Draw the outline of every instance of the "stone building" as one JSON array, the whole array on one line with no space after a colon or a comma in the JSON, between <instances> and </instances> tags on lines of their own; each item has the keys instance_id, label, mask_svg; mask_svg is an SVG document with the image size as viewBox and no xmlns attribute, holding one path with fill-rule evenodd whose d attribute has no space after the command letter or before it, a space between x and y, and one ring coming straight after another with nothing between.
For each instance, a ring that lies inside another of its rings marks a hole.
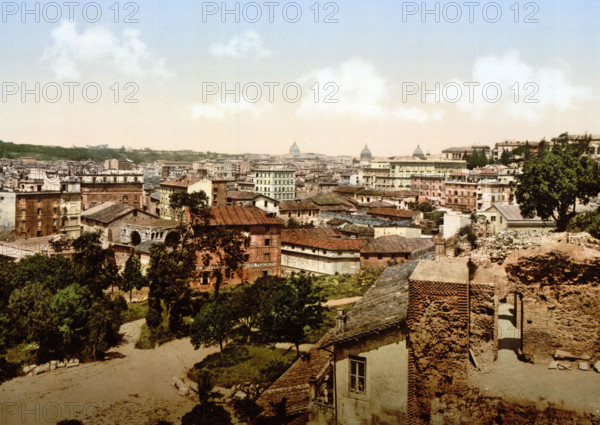
<instances>
[{"instance_id":1,"label":"stone building","mask_svg":"<svg viewBox=\"0 0 600 425\"><path fill-rule=\"evenodd\" d=\"M315 229L286 229L282 231L281 248L281 260L282 272L306 272L317 275L354 274L360 272L360 250L368 241L364 239L353 239L341 238L342 234L334 229L324 228Z\"/></svg>"},{"instance_id":2,"label":"stone building","mask_svg":"<svg viewBox=\"0 0 600 425\"><path fill-rule=\"evenodd\" d=\"M127 204L134 208L143 209L144 205L144 190L143 192L144 179L142 175L134 174L100 174L98 175L87 175L81 176L81 183L82 209L86 210L106 202L115 202Z\"/></svg>"},{"instance_id":3,"label":"stone building","mask_svg":"<svg viewBox=\"0 0 600 425\"><path fill-rule=\"evenodd\" d=\"M165 181L160 184L160 204L159 208L160 214L160 218L167 220L179 220L180 212L173 210L170 206L171 196L176 193L186 193L190 194L202 191L206 194L210 204L213 198L212 190L213 186L211 180L193 177L184 177ZM183 215L183 219L185 220L185 215Z\"/></svg>"},{"instance_id":4,"label":"stone building","mask_svg":"<svg viewBox=\"0 0 600 425\"><path fill-rule=\"evenodd\" d=\"M275 165L258 165L253 171L253 178L256 192L281 202L288 202L292 201L296 198L295 177L295 169L287 167Z\"/></svg>"},{"instance_id":5,"label":"stone building","mask_svg":"<svg viewBox=\"0 0 600 425\"><path fill-rule=\"evenodd\" d=\"M112 243L120 243L121 226L123 223L134 220L145 220L155 218L149 214L138 209L134 208L129 205L115 202L106 202L84 211L81 215L81 220L84 232L101 232L103 245L107 246Z\"/></svg>"}]
</instances>

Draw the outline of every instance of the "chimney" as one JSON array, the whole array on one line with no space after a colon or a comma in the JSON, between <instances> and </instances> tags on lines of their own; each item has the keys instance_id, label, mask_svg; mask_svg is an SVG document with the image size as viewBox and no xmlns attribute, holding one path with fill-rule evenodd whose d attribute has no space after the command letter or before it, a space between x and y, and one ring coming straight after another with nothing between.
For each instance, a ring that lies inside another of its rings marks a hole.
<instances>
[{"instance_id":1,"label":"chimney","mask_svg":"<svg viewBox=\"0 0 600 425\"><path fill-rule=\"evenodd\" d=\"M435 255L436 259L440 259L446 256L446 242L445 238L438 236L433 238L433 239L435 246Z\"/></svg>"},{"instance_id":2,"label":"chimney","mask_svg":"<svg viewBox=\"0 0 600 425\"><path fill-rule=\"evenodd\" d=\"M346 317L344 313L344 309L342 308L338 308L337 310L336 325L336 330L339 332L344 332L345 330Z\"/></svg>"}]
</instances>

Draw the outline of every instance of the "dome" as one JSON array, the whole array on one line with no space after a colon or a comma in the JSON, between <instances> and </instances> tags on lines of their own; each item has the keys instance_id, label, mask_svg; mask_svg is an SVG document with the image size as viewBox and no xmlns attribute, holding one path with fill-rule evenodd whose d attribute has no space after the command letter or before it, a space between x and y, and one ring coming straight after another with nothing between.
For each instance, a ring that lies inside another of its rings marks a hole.
<instances>
[{"instance_id":1,"label":"dome","mask_svg":"<svg viewBox=\"0 0 600 425\"><path fill-rule=\"evenodd\" d=\"M366 144L363 150L361 152L361 160L366 160L370 161L372 157L371 151L368 148Z\"/></svg>"},{"instance_id":2,"label":"dome","mask_svg":"<svg viewBox=\"0 0 600 425\"><path fill-rule=\"evenodd\" d=\"M294 142L289 151L290 155L298 155L301 153L299 148L296 142Z\"/></svg>"},{"instance_id":3,"label":"dome","mask_svg":"<svg viewBox=\"0 0 600 425\"><path fill-rule=\"evenodd\" d=\"M413 157L418 158L424 158L425 156L419 145L418 145L414 152L413 153Z\"/></svg>"}]
</instances>

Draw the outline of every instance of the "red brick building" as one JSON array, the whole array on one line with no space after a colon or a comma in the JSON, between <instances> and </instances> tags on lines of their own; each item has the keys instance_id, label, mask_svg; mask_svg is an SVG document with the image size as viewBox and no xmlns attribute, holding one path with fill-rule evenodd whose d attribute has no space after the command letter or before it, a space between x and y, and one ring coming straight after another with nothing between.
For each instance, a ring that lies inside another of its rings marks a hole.
<instances>
[{"instance_id":1,"label":"red brick building","mask_svg":"<svg viewBox=\"0 0 600 425\"><path fill-rule=\"evenodd\" d=\"M15 233L17 237L24 238L42 237L59 233L61 228L61 215L60 210L61 196L61 192L21 192L16 194L15 211Z\"/></svg>"},{"instance_id":2,"label":"red brick building","mask_svg":"<svg viewBox=\"0 0 600 425\"><path fill-rule=\"evenodd\" d=\"M213 217L210 225L223 226L241 233L245 240L245 249L244 262L239 270L235 272L226 271L224 276L223 285L228 285L254 281L261 276L272 275L279 276L281 272L281 234L284 221L256 207L250 206L222 206L222 207L210 207ZM198 264L199 280L192 285L200 289L207 290L213 289L216 279L211 276L212 267L205 269Z\"/></svg>"},{"instance_id":3,"label":"red brick building","mask_svg":"<svg viewBox=\"0 0 600 425\"><path fill-rule=\"evenodd\" d=\"M445 197L444 206L453 210L466 211L476 211L477 207L477 190L478 184L474 182L454 181L447 181L445 184Z\"/></svg>"},{"instance_id":4,"label":"red brick building","mask_svg":"<svg viewBox=\"0 0 600 425\"><path fill-rule=\"evenodd\" d=\"M435 205L442 205L445 194L445 177L441 175L413 175L411 178L411 190L417 192L419 197L419 202L429 202Z\"/></svg>"}]
</instances>

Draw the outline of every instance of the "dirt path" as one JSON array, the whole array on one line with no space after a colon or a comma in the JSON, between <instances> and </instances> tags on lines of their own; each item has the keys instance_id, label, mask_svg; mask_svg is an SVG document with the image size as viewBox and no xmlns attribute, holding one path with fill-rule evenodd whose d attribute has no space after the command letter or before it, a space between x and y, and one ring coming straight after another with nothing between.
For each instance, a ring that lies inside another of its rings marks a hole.
<instances>
[{"instance_id":1,"label":"dirt path","mask_svg":"<svg viewBox=\"0 0 600 425\"><path fill-rule=\"evenodd\" d=\"M110 350L114 358L106 361L84 364L74 368L57 370L33 377L21 377L0 385L0 423L19 425L35 423L40 425L53 424L62 419L80 419L87 425L114 424L147 424L159 419L176 422L196 404L193 400L180 397L171 384L174 377L182 375L190 367L218 349L214 347L194 350L188 339L172 341L152 350L136 350L134 346L144 319L122 325L121 331L125 336L123 344Z\"/></svg>"}]
</instances>

